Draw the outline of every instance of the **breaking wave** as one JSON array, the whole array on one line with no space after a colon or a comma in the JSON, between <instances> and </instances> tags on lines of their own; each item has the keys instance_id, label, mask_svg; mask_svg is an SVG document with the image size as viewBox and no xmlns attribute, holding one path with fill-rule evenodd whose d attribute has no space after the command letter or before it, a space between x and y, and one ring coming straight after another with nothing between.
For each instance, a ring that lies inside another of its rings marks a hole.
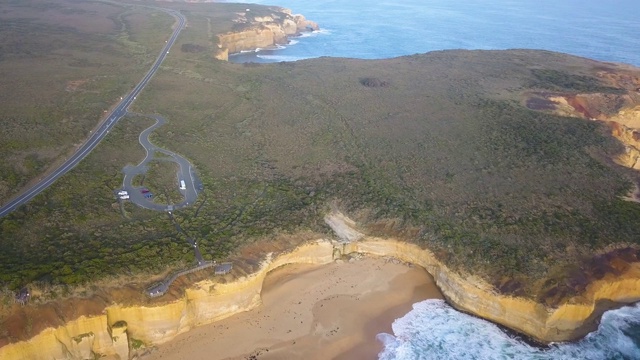
<instances>
[{"instance_id":1,"label":"breaking wave","mask_svg":"<svg viewBox=\"0 0 640 360\"><path fill-rule=\"evenodd\" d=\"M288 61L286 62L292 61L296 61L304 59L303 57L292 56L282 55L263 55L259 54L258 53L257 58L264 60L268 60L268 62L277 62Z\"/></svg>"},{"instance_id":2,"label":"breaking wave","mask_svg":"<svg viewBox=\"0 0 640 360\"><path fill-rule=\"evenodd\" d=\"M504 332L495 324L457 311L441 300L428 300L414 304L413 310L403 317L395 321L392 326L394 335L386 334L379 334L377 339L384 344L384 349L379 355L380 360L473 359L501 359L572 360L576 359L595 360L640 359L640 304L606 312L603 316L598 329L577 342L552 344L547 348L535 347L520 339Z\"/></svg>"}]
</instances>

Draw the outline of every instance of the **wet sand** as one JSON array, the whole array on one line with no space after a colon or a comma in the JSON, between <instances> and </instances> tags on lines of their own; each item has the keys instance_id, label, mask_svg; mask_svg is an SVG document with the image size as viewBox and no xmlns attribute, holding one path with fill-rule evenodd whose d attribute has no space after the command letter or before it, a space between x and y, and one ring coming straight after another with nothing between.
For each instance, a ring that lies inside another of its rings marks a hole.
<instances>
[{"instance_id":1,"label":"wet sand","mask_svg":"<svg viewBox=\"0 0 640 360\"><path fill-rule=\"evenodd\" d=\"M442 298L431 277L423 268L410 266L386 259L366 257L352 262L337 262L326 265L288 265L273 271L266 278L262 294L263 304L254 310L238 314L220 321L194 329L161 346L143 360L161 360L266 359L375 359L383 347L376 339L376 334L383 332L390 333L393 320L406 314L413 303L430 298Z\"/></svg>"}]
</instances>

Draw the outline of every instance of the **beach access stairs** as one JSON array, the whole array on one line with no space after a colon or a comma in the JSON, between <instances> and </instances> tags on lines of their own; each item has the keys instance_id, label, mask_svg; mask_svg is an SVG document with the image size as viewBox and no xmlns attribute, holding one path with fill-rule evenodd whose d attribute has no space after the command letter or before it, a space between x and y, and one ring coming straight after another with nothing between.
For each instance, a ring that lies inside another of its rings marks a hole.
<instances>
[{"instance_id":1,"label":"beach access stairs","mask_svg":"<svg viewBox=\"0 0 640 360\"><path fill-rule=\"evenodd\" d=\"M233 266L231 262L218 263L215 261L205 261L191 268L174 272L161 281L154 284L146 289L145 294L152 298L158 297L164 295L168 290L170 286L178 277L199 271L209 268L214 267L214 275L223 275L231 271Z\"/></svg>"}]
</instances>

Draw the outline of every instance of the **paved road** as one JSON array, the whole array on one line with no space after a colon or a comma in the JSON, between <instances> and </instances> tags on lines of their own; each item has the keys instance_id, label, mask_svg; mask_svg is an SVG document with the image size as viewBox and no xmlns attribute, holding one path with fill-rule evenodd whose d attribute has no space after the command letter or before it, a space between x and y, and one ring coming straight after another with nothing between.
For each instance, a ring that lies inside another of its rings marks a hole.
<instances>
[{"instance_id":1,"label":"paved road","mask_svg":"<svg viewBox=\"0 0 640 360\"><path fill-rule=\"evenodd\" d=\"M139 206L147 209L159 211L166 211L177 210L185 207L194 204L198 196L197 187L202 187L195 176L192 165L183 157L170 151L160 148L152 144L149 139L149 135L156 129L165 123L165 119L158 115L143 115L156 119L156 123L143 131L139 137L139 141L146 151L146 156L138 165L134 166L129 165L124 167L123 171L125 175L122 189L128 191L130 197L129 200ZM186 190L180 190L184 197L183 201L174 205L153 203L151 199L145 198L141 191L144 187L136 187L132 185L132 181L136 175L144 175L148 169L147 164L154 159L155 152L160 152L170 157L165 160L176 162L179 166L175 187L179 187L180 180L185 180Z\"/></svg>"},{"instance_id":2,"label":"paved road","mask_svg":"<svg viewBox=\"0 0 640 360\"><path fill-rule=\"evenodd\" d=\"M30 188L1 207L0 208L0 217L5 216L30 200L50 186L59 178L68 172L89 154L100 142L108 133L110 129L114 127L118 120L127 114L127 109L147 84L156 72L165 58L186 23L184 16L178 12L173 10L153 7L165 12L175 17L177 22L176 26L174 31L149 71L128 95L124 97L110 113L100 126L75 153L56 169L42 179Z\"/></svg>"}]
</instances>

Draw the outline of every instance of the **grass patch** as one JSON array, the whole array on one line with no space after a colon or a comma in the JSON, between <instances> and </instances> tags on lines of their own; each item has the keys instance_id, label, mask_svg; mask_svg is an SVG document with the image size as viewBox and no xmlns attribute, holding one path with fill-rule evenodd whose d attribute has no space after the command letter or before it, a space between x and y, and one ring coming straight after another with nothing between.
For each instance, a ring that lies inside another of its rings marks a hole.
<instances>
[{"instance_id":1,"label":"grass patch","mask_svg":"<svg viewBox=\"0 0 640 360\"><path fill-rule=\"evenodd\" d=\"M141 79L163 44L165 35L170 34L173 18L155 10L122 4L94 2L26 0L0 3L0 65L2 69L3 85L0 89L0 102L2 106L0 125L3 130L0 134L0 199L7 200L22 189L27 183L37 178L51 165L63 161L90 133L109 109Z\"/></svg>"},{"instance_id":2,"label":"grass patch","mask_svg":"<svg viewBox=\"0 0 640 360\"><path fill-rule=\"evenodd\" d=\"M145 118L124 118L110 133L100 146L70 173L58 181L41 195L10 215L0 219L0 279L3 284L16 288L35 280L54 284L75 285L91 280L124 274L137 274L150 271L160 272L167 266L191 263L194 256L187 244L176 237L175 230L164 214L147 211L126 203L128 219L123 218L112 190L121 187L123 175L121 171L123 164L135 162L144 157L144 151L138 143L138 134L153 122Z\"/></svg>"},{"instance_id":3,"label":"grass patch","mask_svg":"<svg viewBox=\"0 0 640 360\"><path fill-rule=\"evenodd\" d=\"M627 91L623 89L615 88L603 85L601 81L593 76L589 76L572 74L568 72L551 69L532 69L532 73L535 79L528 84L532 87L557 91L570 91L578 93L594 93L598 92L616 94L623 94Z\"/></svg>"},{"instance_id":4,"label":"grass patch","mask_svg":"<svg viewBox=\"0 0 640 360\"><path fill-rule=\"evenodd\" d=\"M640 205L618 200L630 188L629 173L606 160L623 149L598 123L537 113L519 105L521 93L546 86L575 91L603 91L592 79L594 62L549 52L519 51L448 51L384 60L319 59L248 67L211 60L211 52L174 52L136 102L137 111L162 114L169 122L154 132L153 143L191 159L207 192L196 205L174 214L184 229L197 240L206 259L222 259L244 244L279 234L306 230L329 233L321 218L331 203L353 215L373 234L391 235L422 244L453 268L477 274L494 283L506 277L525 280L524 295L534 296L537 284L581 263L595 253L620 244L638 244L640 237ZM175 231L164 214L146 211L125 203L128 220L122 217L111 192L122 183L121 166L137 162L144 156L136 141L143 124L131 118L117 127L88 159L27 206L0 220L0 283L14 288L38 278L71 285L114 274L158 273L170 266L194 261L187 243L175 240ZM213 47L212 26L233 9L244 4L166 4L186 12L190 25L178 43ZM175 188L175 171L158 161L144 182L161 190Z\"/></svg>"},{"instance_id":5,"label":"grass patch","mask_svg":"<svg viewBox=\"0 0 640 360\"><path fill-rule=\"evenodd\" d=\"M175 162L169 161L160 161L156 160L147 164L149 170L146 174L145 179L148 179L142 184L145 186L154 194L153 199L154 202L162 204L174 204L182 201L183 197L179 190L178 191L179 186L177 174L179 167Z\"/></svg>"},{"instance_id":6,"label":"grass patch","mask_svg":"<svg viewBox=\"0 0 640 360\"><path fill-rule=\"evenodd\" d=\"M135 350L141 349L141 348L145 347L145 343L142 341L137 339L131 338L130 344L131 342L131 348Z\"/></svg>"}]
</instances>

